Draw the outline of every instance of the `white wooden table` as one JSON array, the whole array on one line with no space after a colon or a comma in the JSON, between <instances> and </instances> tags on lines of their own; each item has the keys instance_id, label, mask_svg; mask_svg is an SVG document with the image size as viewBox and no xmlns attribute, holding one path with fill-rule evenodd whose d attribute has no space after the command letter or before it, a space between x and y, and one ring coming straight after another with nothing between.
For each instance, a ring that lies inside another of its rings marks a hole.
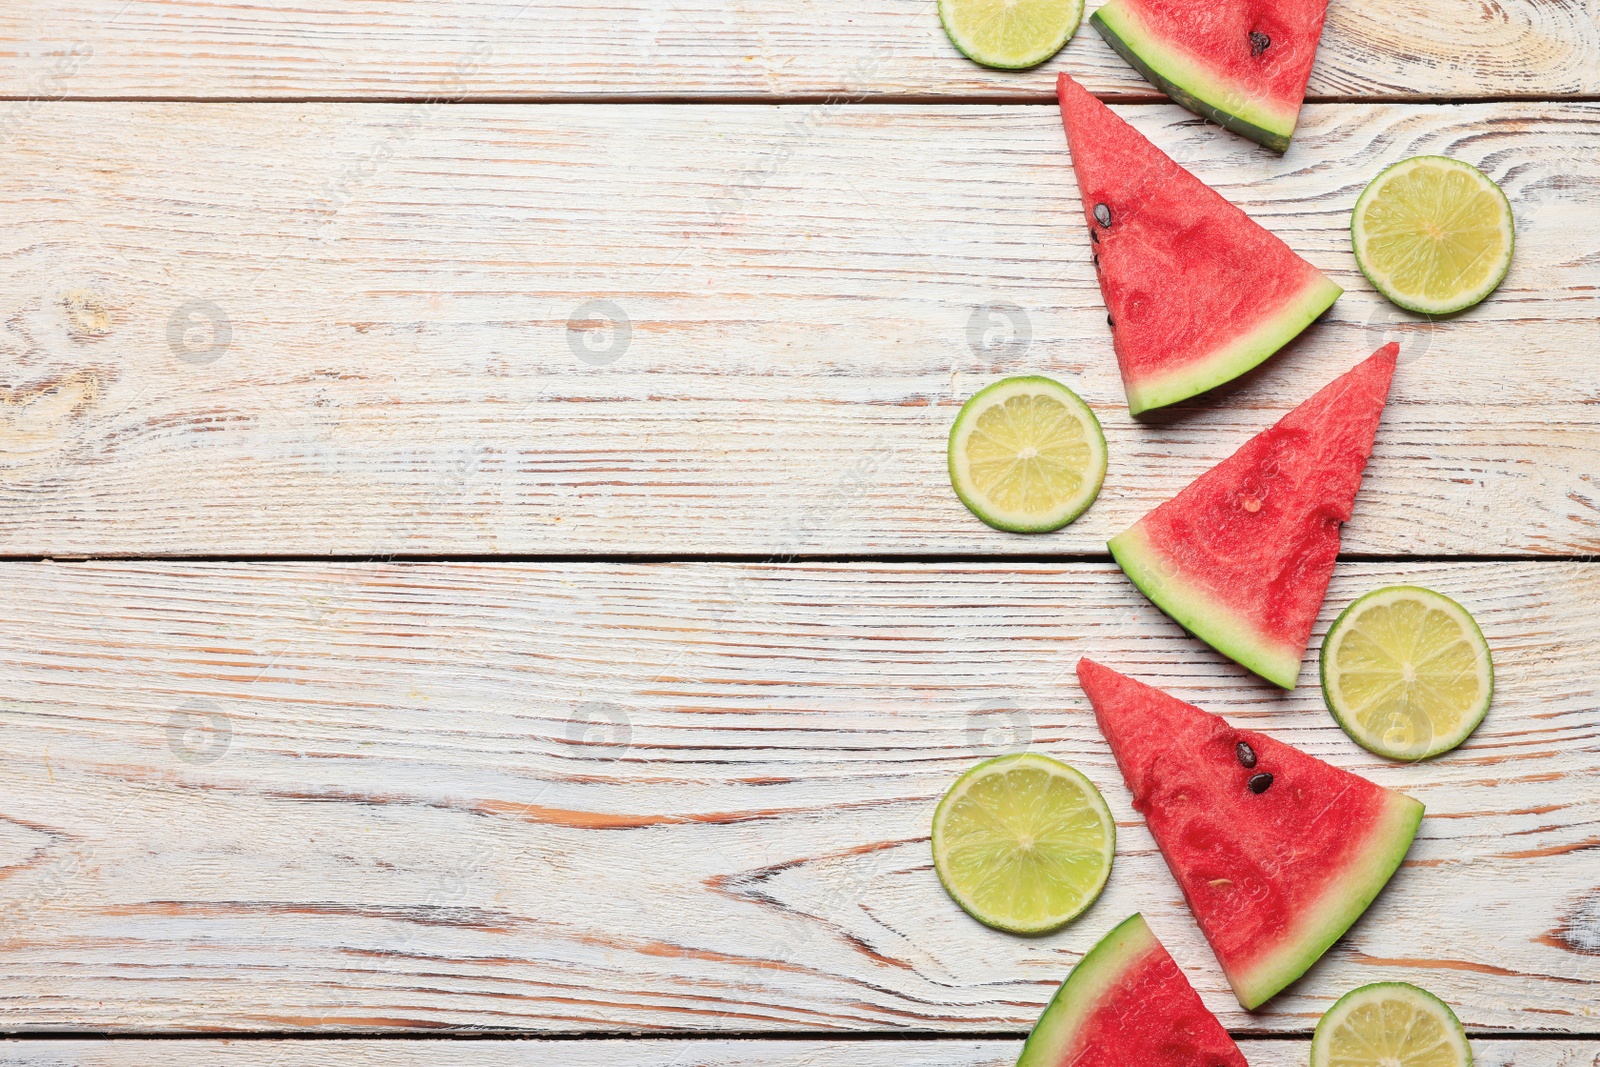
<instances>
[{"instance_id":1,"label":"white wooden table","mask_svg":"<svg viewBox=\"0 0 1600 1067\"><path fill-rule=\"evenodd\" d=\"M1319 1013L1352 985L1393 977L1422 983L1456 1007L1484 1065L1600 1065L1600 165L1600 34L1591 0L1333 0L1300 135L1279 159L1160 100L1088 28L1043 69L987 72L952 52L926 0L630 0L597 8L574 0L31 0L0 9L0 662L0 1024L3 1064L513 1065L1006 1065L1057 982L1109 924L1141 908L1257 1067L1296 1067ZM1404 580L1449 592L1476 613L1496 654L1497 702L1458 752L1415 768L1364 754L1325 715L1310 662L1295 693L1279 694L1185 636L1118 573L1103 541L1385 339L1402 341L1402 363L1321 626L1361 591ZM1130 801L1070 672L1087 653L1425 800L1429 815L1403 870L1374 908L1305 978L1256 1014L1238 1010ZM1325 320L1245 381L1138 424L1124 408L1051 86L1067 68L1177 158L1288 240L1349 290ZM1027 745L1074 762L1102 787L1119 820L1119 856L1103 900L1060 934L1019 940L973 924L939 890L926 844L933 801L976 756ZM1518 255L1499 293L1454 321L1434 323L1393 310L1363 281L1348 250L1348 209L1382 165L1424 151L1466 158L1502 183L1517 210ZM1017 539L979 525L949 492L942 443L957 406L987 380L1045 372L1080 390L1106 426L1112 465L1099 503L1060 534Z\"/></svg>"}]
</instances>

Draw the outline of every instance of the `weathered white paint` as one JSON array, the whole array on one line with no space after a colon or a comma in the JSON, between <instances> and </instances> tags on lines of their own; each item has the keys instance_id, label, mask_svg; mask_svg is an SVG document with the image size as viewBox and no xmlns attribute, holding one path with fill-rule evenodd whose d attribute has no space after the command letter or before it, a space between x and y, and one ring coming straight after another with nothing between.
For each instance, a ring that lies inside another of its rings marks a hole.
<instances>
[{"instance_id":1,"label":"weathered white paint","mask_svg":"<svg viewBox=\"0 0 1600 1067\"><path fill-rule=\"evenodd\" d=\"M1336 996L1369 980L1411 979L1442 995L1474 1030L1595 1033L1600 973L1594 942L1600 779L1594 664L1600 661L1600 566L1557 562L1340 565L1321 626L1354 597L1383 583L1418 582L1456 597L1478 617L1497 659L1497 701L1480 730L1458 751L1418 767L1383 762L1348 741L1321 707L1312 652L1298 691L1281 694L1181 634L1108 565L802 565L13 563L0 568L0 743L8 771L0 805L0 1021L4 1030L403 1030L500 1027L532 1032L888 1030L1022 1033L1078 956L1114 922L1141 909L1215 1011L1236 1031L1306 1033ZM1406 865L1368 914L1304 979L1256 1015L1239 1012L1121 783L1071 672L1085 653L1424 800L1429 814ZM944 896L930 867L926 832L935 798L976 757L1025 744L1074 762L1102 788L1119 822L1119 852L1106 894L1081 920L1052 937L1022 940L977 926ZM1529 1063L1577 1063L1589 1046L1540 1045ZM732 1045L688 1047L691 1062L723 1063ZM570 1054L618 1058L615 1045Z\"/></svg>"},{"instance_id":2,"label":"weathered white paint","mask_svg":"<svg viewBox=\"0 0 1600 1067\"><path fill-rule=\"evenodd\" d=\"M0 1042L0 1063L22 1067L141 1067L153 1061L174 1067L341 1067L345 1064L378 1067L627 1067L879 1067L886 1062L909 1067L1013 1067L1022 1041L957 1040L877 1041L669 1039L627 1040L455 1040L241 1041L234 1038L173 1041L59 1041L13 1040ZM1600 1062L1600 1042L1576 1040L1543 1041L1488 1039L1472 1041L1477 1067L1593 1067ZM1244 1042L1243 1050L1253 1067L1304 1067L1308 1050L1306 1041L1262 1040Z\"/></svg>"},{"instance_id":3,"label":"weathered white paint","mask_svg":"<svg viewBox=\"0 0 1600 1067\"><path fill-rule=\"evenodd\" d=\"M1388 338L1403 341L1403 363L1345 546L1351 553L1592 553L1600 544L1594 456L1600 453L1600 362L1592 359L1600 252L1600 104L1313 105L1287 158L1254 151L1169 104L1128 106L1122 113L1350 290L1324 320L1248 379L1140 424L1127 416L1055 107L198 105L43 103L25 118L0 173L0 472L0 552L25 555L512 553L1101 553L1107 539ZM1518 255L1501 290L1451 321L1414 320L1379 299L1355 269L1346 225L1361 186L1386 164L1425 151L1467 158L1503 183L1518 212ZM1106 425L1112 465L1100 502L1066 532L1031 539L987 530L950 493L943 449L957 405L996 376L1023 371L1054 374L1084 394ZM1007 348L1007 323L982 309L1008 303L1026 315L1031 342Z\"/></svg>"},{"instance_id":4,"label":"weathered white paint","mask_svg":"<svg viewBox=\"0 0 1600 1067\"><path fill-rule=\"evenodd\" d=\"M819 96L994 95L1048 97L1057 70L1066 69L1100 92L1149 94L1154 91L1085 24L1057 59L1030 72L989 71L962 58L945 39L932 0L739 0L621 0L603 5L569 0L222 0L76 0L72 4L20 3L0 7L0 91L13 96L236 98L303 97L498 99ZM1453 0L1341 0L1332 4L1309 88L1313 95L1384 97L1531 97L1600 92L1600 33L1587 0L1509 0L1485 5Z\"/></svg>"}]
</instances>

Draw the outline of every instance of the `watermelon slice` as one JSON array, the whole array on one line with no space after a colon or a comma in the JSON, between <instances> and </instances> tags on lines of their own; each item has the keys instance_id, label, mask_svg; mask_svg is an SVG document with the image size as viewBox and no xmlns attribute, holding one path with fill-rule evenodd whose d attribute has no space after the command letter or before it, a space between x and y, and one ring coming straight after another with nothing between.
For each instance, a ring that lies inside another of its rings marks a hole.
<instances>
[{"instance_id":1,"label":"watermelon slice","mask_svg":"<svg viewBox=\"0 0 1600 1067\"><path fill-rule=\"evenodd\" d=\"M1169 405L1229 381L1267 359L1330 307L1343 290L1278 239L1171 159L1063 72L1058 79L1058 96L1093 247L1095 263L1131 414Z\"/></svg>"},{"instance_id":2,"label":"watermelon slice","mask_svg":"<svg viewBox=\"0 0 1600 1067\"><path fill-rule=\"evenodd\" d=\"M1391 343L1324 388L1108 543L1115 560L1147 597L1191 633L1264 678L1288 689L1293 687L1340 548L1340 524L1348 522L1395 369L1398 345Z\"/></svg>"},{"instance_id":3,"label":"watermelon slice","mask_svg":"<svg viewBox=\"0 0 1600 1067\"><path fill-rule=\"evenodd\" d=\"M1179 104L1277 152L1286 151L1293 135L1323 26L1328 0L1111 0L1091 16L1091 22L1107 42L1144 77Z\"/></svg>"},{"instance_id":4,"label":"watermelon slice","mask_svg":"<svg viewBox=\"0 0 1600 1067\"><path fill-rule=\"evenodd\" d=\"M1424 805L1259 733L1232 728L1225 720L1084 658L1076 671L1134 799L1243 1008L1253 1009L1272 997L1312 965L1361 915L1398 868L1419 827Z\"/></svg>"},{"instance_id":5,"label":"watermelon slice","mask_svg":"<svg viewBox=\"0 0 1600 1067\"><path fill-rule=\"evenodd\" d=\"M1248 1067L1242 1053L1215 1017L1208 1010L1140 914L1135 914L1108 933L1073 969L1043 1013L1024 1046L1016 1067Z\"/></svg>"}]
</instances>

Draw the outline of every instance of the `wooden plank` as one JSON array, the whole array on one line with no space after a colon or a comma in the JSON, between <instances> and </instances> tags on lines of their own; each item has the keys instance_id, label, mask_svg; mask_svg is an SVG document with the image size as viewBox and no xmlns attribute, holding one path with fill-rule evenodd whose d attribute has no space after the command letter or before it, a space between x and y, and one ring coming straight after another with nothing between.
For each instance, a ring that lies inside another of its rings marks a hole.
<instances>
[{"instance_id":1,"label":"wooden plank","mask_svg":"<svg viewBox=\"0 0 1600 1067\"><path fill-rule=\"evenodd\" d=\"M668 1039L640 1040L360 1040L329 1042L205 1039L201 1040L75 1041L6 1040L0 1043L0 1059L17 1067L123 1067L156 1061L178 1067L197 1065L288 1067L356 1064L383 1067L431 1067L446 1063L460 1067L516 1067L557 1064L569 1067L744 1067L815 1067L824 1063L841 1067L876 1067L888 1061L908 1067L1013 1067L1022 1041L935 1041L697 1040ZM1545 1041L1482 1039L1471 1042L1478 1067L1594 1067L1600 1063L1600 1042L1575 1040ZM1304 1067L1307 1045L1305 1041L1266 1040L1246 1042L1243 1050L1254 1067Z\"/></svg>"},{"instance_id":2,"label":"wooden plank","mask_svg":"<svg viewBox=\"0 0 1600 1067\"><path fill-rule=\"evenodd\" d=\"M1359 593L1403 580L1455 595L1477 615L1496 654L1497 702L1481 729L1456 753L1421 766L1391 765L1356 748L1323 712L1311 665L1293 695L1253 681L1161 618L1109 565L347 564L13 563L0 569L0 742L9 770L0 808L0 1029L370 1031L481 1028L540 1032L884 1030L1021 1034L1075 960L1113 923L1141 909L1219 1016L1240 1032L1305 1034L1338 994L1374 979L1414 980L1442 995L1474 1030L1595 1034L1600 996L1600 886L1595 873L1600 786L1593 663L1600 661L1600 565L1556 562L1340 565L1322 624ZM1119 778L1071 674L1086 653L1423 800L1430 813L1403 870L1367 916L1303 980L1257 1014L1238 1010ZM943 894L931 869L926 832L935 799L976 757L1028 745L1072 761L1101 787L1119 820L1119 854L1105 895L1083 919L1050 938L1018 939L975 925Z\"/></svg>"},{"instance_id":3,"label":"wooden plank","mask_svg":"<svg viewBox=\"0 0 1600 1067\"><path fill-rule=\"evenodd\" d=\"M1386 339L1400 338L1405 358L1345 547L1353 553L1593 553L1599 546L1600 363L1591 359L1600 235L1600 105L1312 106L1298 151L1285 161L1246 151L1170 104L1125 109L1135 123L1350 290L1323 321L1248 380L1141 424L1127 418L1061 129L1054 107L492 106L95 104L44 104L13 142L0 183L10 222L1 234L0 551L12 554L909 553L1089 552ZM1518 258L1497 295L1448 323L1409 318L1375 296L1349 252L1348 212L1363 184L1385 164L1423 151L1458 155L1502 180L1518 211ZM1113 461L1102 501L1069 530L1042 539L999 535L973 520L948 490L944 440L958 403L997 375L1048 372L1080 390L1105 423Z\"/></svg>"},{"instance_id":4,"label":"wooden plank","mask_svg":"<svg viewBox=\"0 0 1600 1067\"><path fill-rule=\"evenodd\" d=\"M995 72L966 61L948 44L930 0L814 0L801 6L779 0L630 0L610 5L484 0L468 4L311 0L263 5L240 0L81 0L70 5L14 4L0 11L1 92L9 96L244 98L300 97L482 99L705 97L979 95L1047 98L1057 69L1068 69L1100 93L1148 95L1153 91L1085 24L1057 60L1031 72ZM1600 31L1586 0L1510 0L1480 7L1457 0L1344 0L1332 4L1309 90L1319 96L1480 98L1600 93Z\"/></svg>"}]
</instances>

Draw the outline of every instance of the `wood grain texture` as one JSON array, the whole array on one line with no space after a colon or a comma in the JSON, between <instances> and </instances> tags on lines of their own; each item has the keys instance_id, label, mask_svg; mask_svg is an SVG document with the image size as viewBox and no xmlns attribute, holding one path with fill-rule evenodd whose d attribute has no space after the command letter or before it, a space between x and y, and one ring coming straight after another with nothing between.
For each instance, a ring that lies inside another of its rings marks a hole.
<instances>
[{"instance_id":1,"label":"wood grain texture","mask_svg":"<svg viewBox=\"0 0 1600 1067\"><path fill-rule=\"evenodd\" d=\"M1134 123L1348 288L1327 318L1247 379L1141 424L1128 419L1055 107L42 104L12 141L0 186L9 224L0 230L0 552L19 555L126 554L887 553L1098 553L1111 536L1388 338L1403 342L1403 362L1345 547L1352 553L1592 553L1600 543L1600 363L1592 358L1600 267L1600 105L1314 105L1287 159L1249 152L1170 104L1125 108ZM1385 164L1428 151L1473 161L1504 185L1517 211L1518 256L1502 289L1451 321L1416 320L1379 299L1354 267L1346 225L1358 191ZM975 521L949 492L944 439L958 405L985 382L1012 372L1046 372L1072 385L1097 409L1110 441L1111 469L1100 502L1065 532L1033 538L996 534Z\"/></svg>"},{"instance_id":2,"label":"wood grain texture","mask_svg":"<svg viewBox=\"0 0 1600 1067\"><path fill-rule=\"evenodd\" d=\"M1226 1024L1245 1033L1306 1033L1338 994L1374 979L1411 979L1442 995L1474 1031L1600 1032L1600 762L1593 663L1600 661L1600 565L1554 562L1339 566L1321 625L1361 592L1401 580L1438 588L1473 610L1496 654L1497 702L1479 731L1457 752L1421 766L1392 765L1356 748L1323 712L1311 662L1292 695L1257 682L1180 633L1108 565L348 564L13 563L0 569L0 740L8 770L0 811L0 1029L366 1031L486 1028L532 1032L877 1030L1023 1033L1074 961L1113 923L1140 909ZM1255 1015L1238 1010L1120 780L1071 673L1085 653L1423 800L1429 814L1405 865L1368 915L1300 982ZM977 926L943 894L931 869L926 831L935 799L978 756L1028 746L1071 760L1102 788L1119 822L1119 853L1105 896L1079 921L1049 938L1018 939Z\"/></svg>"},{"instance_id":3,"label":"wood grain texture","mask_svg":"<svg viewBox=\"0 0 1600 1067\"><path fill-rule=\"evenodd\" d=\"M911 1067L1014 1067L1021 1040L850 1041L673 1039L561 1041L533 1040L356 1040L329 1042L212 1039L175 1041L0 1041L0 1063L17 1067L124 1067L158 1062L175 1067L290 1067L356 1064L385 1067L617 1067L879 1067L886 1062ZM1600 1064L1600 1042L1575 1040L1542 1041L1482 1039L1471 1042L1477 1067L1595 1067ZM1306 1041L1261 1040L1246 1042L1243 1049L1253 1067L1305 1067Z\"/></svg>"},{"instance_id":4,"label":"wood grain texture","mask_svg":"<svg viewBox=\"0 0 1600 1067\"><path fill-rule=\"evenodd\" d=\"M1153 91L1085 24L1057 59L1030 72L989 71L964 59L946 41L932 0L740 0L629 0L603 5L564 0L295 0L263 4L237 0L78 0L74 4L14 3L0 8L0 93L17 97L360 98L516 99L694 97L1005 95L1048 99L1057 69L1067 69L1100 93L1149 96ZM1600 35L1589 0L1343 0L1332 5L1309 89L1316 96L1472 98L1600 93Z\"/></svg>"}]
</instances>

